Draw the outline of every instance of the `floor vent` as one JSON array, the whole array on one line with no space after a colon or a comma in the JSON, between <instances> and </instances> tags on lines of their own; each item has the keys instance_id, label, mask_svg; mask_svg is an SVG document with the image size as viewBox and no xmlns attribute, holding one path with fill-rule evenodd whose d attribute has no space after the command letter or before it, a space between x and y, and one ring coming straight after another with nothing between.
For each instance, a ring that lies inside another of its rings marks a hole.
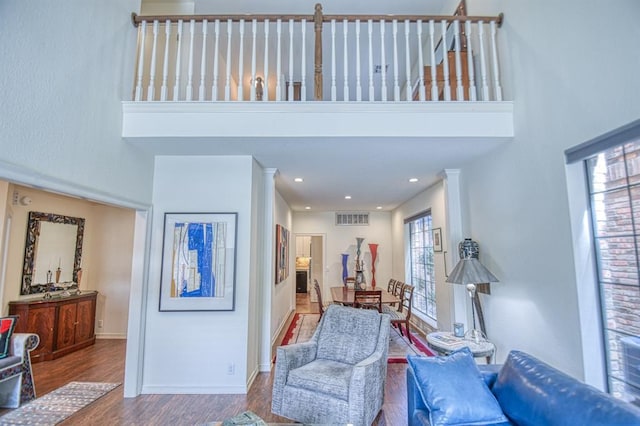
<instances>
[{"instance_id":1,"label":"floor vent","mask_svg":"<svg viewBox=\"0 0 640 426\"><path fill-rule=\"evenodd\" d=\"M359 212L357 213L336 213L336 226L369 226L369 212Z\"/></svg>"}]
</instances>

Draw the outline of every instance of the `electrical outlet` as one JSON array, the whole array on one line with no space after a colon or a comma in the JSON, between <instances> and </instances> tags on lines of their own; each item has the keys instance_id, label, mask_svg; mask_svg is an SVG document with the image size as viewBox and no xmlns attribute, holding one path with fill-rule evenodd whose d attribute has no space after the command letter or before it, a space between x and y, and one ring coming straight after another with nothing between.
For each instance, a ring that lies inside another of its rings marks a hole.
<instances>
[{"instance_id":1,"label":"electrical outlet","mask_svg":"<svg viewBox=\"0 0 640 426\"><path fill-rule=\"evenodd\" d=\"M98 320L98 328L102 328L103 326L103 320Z\"/></svg>"},{"instance_id":2,"label":"electrical outlet","mask_svg":"<svg viewBox=\"0 0 640 426\"><path fill-rule=\"evenodd\" d=\"M235 364L233 363L229 363L227 369L227 374L230 375L234 375L235 373Z\"/></svg>"}]
</instances>

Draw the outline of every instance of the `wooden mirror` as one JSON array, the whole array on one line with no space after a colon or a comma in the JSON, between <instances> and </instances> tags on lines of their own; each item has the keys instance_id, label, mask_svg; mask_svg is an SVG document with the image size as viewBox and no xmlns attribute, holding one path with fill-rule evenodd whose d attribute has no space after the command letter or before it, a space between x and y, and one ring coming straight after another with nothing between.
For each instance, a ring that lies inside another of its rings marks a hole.
<instances>
[{"instance_id":1,"label":"wooden mirror","mask_svg":"<svg viewBox=\"0 0 640 426\"><path fill-rule=\"evenodd\" d=\"M40 293L59 290L76 289L78 285L78 271L80 270L85 219L48 213L29 212L22 279L21 295Z\"/></svg>"}]
</instances>

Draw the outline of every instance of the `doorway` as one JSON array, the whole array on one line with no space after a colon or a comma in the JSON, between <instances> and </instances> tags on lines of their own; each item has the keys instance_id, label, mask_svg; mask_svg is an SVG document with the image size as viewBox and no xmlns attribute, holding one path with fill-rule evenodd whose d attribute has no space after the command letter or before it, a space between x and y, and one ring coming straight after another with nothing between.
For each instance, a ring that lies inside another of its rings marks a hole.
<instances>
[{"instance_id":1,"label":"doorway","mask_svg":"<svg viewBox=\"0 0 640 426\"><path fill-rule=\"evenodd\" d=\"M324 286L324 234L296 234L296 309L312 303L317 303L317 295L313 289L313 284L316 279L325 295Z\"/></svg>"}]
</instances>

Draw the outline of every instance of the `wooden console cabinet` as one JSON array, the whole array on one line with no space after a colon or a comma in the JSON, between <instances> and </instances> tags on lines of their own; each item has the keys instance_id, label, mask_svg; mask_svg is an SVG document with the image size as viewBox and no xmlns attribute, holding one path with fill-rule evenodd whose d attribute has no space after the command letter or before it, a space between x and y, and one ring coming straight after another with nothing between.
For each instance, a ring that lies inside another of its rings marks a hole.
<instances>
[{"instance_id":1,"label":"wooden console cabinet","mask_svg":"<svg viewBox=\"0 0 640 426\"><path fill-rule=\"evenodd\" d=\"M27 332L39 334L40 340L39 346L31 352L31 363L55 359L95 343L95 324L97 292L89 292L65 297L55 296L49 299L42 299L19 301L13 301L9 303L9 314L19 316L14 332Z\"/></svg>"}]
</instances>

